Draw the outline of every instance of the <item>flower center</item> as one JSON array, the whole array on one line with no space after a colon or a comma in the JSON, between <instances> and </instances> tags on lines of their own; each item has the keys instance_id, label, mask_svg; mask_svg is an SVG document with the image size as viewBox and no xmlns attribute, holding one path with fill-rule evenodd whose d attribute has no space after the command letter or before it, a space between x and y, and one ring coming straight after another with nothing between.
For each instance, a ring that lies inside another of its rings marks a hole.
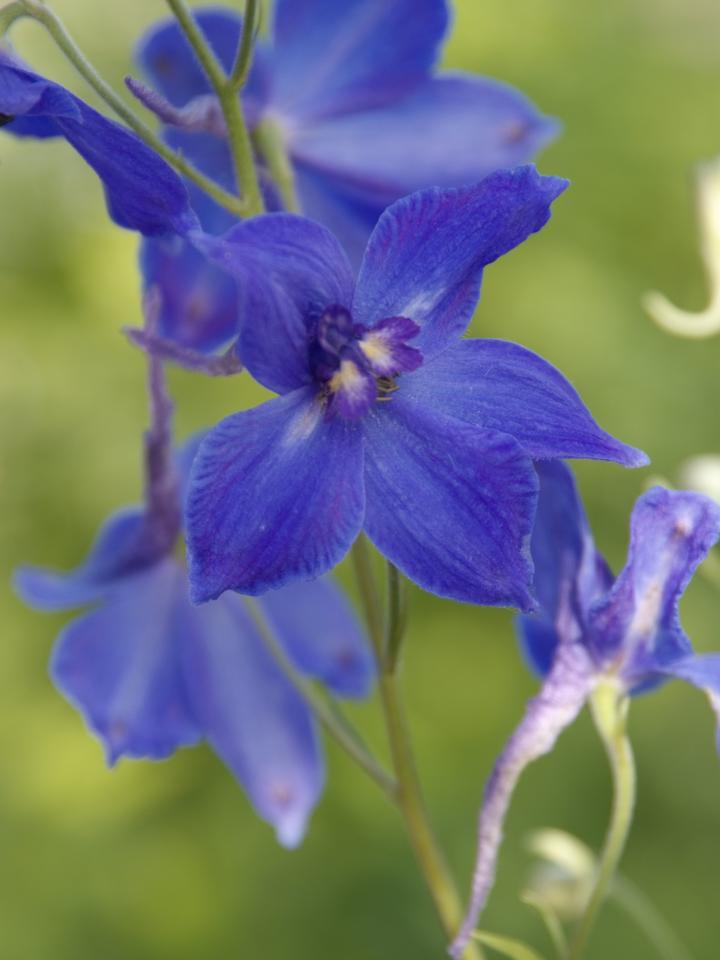
<instances>
[{"instance_id":1,"label":"flower center","mask_svg":"<svg viewBox=\"0 0 720 960\"><path fill-rule=\"evenodd\" d=\"M400 374L417 369L423 362L422 354L418 349L408 346L407 341L417 336L421 329L411 320L404 317L384 318L370 328L354 323L351 315L346 308L336 305L327 307L315 324L311 335L309 359L313 377L321 389L321 397L329 412L350 419L358 419L366 414L377 400L388 400L397 388L395 381Z\"/></svg>"}]
</instances>

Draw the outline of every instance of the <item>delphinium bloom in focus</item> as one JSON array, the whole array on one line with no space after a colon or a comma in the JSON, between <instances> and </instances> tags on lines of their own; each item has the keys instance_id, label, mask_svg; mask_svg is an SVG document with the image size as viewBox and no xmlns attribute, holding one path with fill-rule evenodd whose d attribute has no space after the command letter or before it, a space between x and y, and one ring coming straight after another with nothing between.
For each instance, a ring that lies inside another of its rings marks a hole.
<instances>
[{"instance_id":1,"label":"delphinium bloom in focus","mask_svg":"<svg viewBox=\"0 0 720 960\"><path fill-rule=\"evenodd\" d=\"M26 567L17 571L15 584L22 598L35 609L58 610L92 607L68 624L58 638L52 658L51 672L56 685L83 715L90 729L103 741L110 765L122 757L161 759L204 737L241 783L259 815L274 826L280 843L291 848L302 839L308 818L318 800L324 784L324 765L314 721L308 707L272 659L241 597L231 594L199 609L189 602L186 568L174 555L180 531L180 502L174 473L163 452L164 440L152 435L148 448L150 482L146 507L123 510L107 520L87 558L74 572L63 574ZM308 677L320 679L337 697L361 698L369 693L373 674L372 659L359 625L340 590L327 578L290 587L260 601L264 615L294 666ZM194 444L183 452L186 461L194 450Z\"/></svg>"},{"instance_id":2,"label":"delphinium bloom in focus","mask_svg":"<svg viewBox=\"0 0 720 960\"><path fill-rule=\"evenodd\" d=\"M619 698L650 690L672 677L685 680L706 692L715 711L720 715L720 654L695 654L679 622L679 601L694 572L720 535L720 506L701 494L654 488L639 499L633 511L627 564L615 579L594 543L572 474L562 462L537 464L541 482L537 518L532 540L540 611L519 617L520 634L531 665L545 678L542 687L498 760L487 785L479 825L479 843L471 907L464 927L453 947L453 956L460 957L492 889L505 814L519 776L529 763L552 749L561 731L575 719L599 681L614 683Z\"/></svg>"},{"instance_id":3,"label":"delphinium bloom in focus","mask_svg":"<svg viewBox=\"0 0 720 960\"><path fill-rule=\"evenodd\" d=\"M515 344L492 340L461 340L476 305L483 268L542 227L566 181L539 176L532 166L494 174L470 188L425 190L397 202L384 213L372 235L357 280L338 241L327 229L301 217L278 213L252 219L206 245L207 254L238 277L252 322L243 326L238 350L252 376L281 397L226 419L205 438L194 464L188 501L188 530L193 598L202 602L231 589L255 595L297 579L312 579L338 563L363 528L380 551L421 587L440 595L477 603L532 607L529 540L537 496L537 478L531 458L602 458L632 466L645 463L645 456L601 431L567 380L541 358Z\"/></svg>"}]
</instances>

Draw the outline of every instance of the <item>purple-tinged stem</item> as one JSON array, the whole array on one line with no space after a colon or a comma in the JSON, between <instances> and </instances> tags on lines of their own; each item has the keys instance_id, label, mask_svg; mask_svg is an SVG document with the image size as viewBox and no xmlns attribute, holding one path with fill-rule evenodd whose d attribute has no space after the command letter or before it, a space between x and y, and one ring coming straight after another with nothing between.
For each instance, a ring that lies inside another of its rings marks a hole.
<instances>
[{"instance_id":1,"label":"purple-tinged stem","mask_svg":"<svg viewBox=\"0 0 720 960\"><path fill-rule=\"evenodd\" d=\"M494 884L498 857L503 837L503 826L515 787L522 773L531 762L552 750L561 732L574 721L589 696L594 680L590 662L585 648L574 642L559 646L553 666L537 696L529 702L525 715L497 760L486 787L478 824L478 846L470 901L464 921L449 951L454 960L459 960L471 938Z\"/></svg>"}]
</instances>

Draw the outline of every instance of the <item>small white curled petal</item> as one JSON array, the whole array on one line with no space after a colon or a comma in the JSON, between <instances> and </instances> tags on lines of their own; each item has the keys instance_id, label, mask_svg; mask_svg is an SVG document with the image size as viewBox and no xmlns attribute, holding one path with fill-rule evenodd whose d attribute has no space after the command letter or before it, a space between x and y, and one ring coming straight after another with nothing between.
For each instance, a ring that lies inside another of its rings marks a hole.
<instances>
[{"instance_id":1,"label":"small white curled petal","mask_svg":"<svg viewBox=\"0 0 720 960\"><path fill-rule=\"evenodd\" d=\"M697 212L700 247L710 290L710 302L705 310L696 312L682 310L670 302L662 293L651 291L643 299L643 307L658 326L672 334L688 338L705 338L720 332L720 157L699 166L696 173Z\"/></svg>"}]
</instances>

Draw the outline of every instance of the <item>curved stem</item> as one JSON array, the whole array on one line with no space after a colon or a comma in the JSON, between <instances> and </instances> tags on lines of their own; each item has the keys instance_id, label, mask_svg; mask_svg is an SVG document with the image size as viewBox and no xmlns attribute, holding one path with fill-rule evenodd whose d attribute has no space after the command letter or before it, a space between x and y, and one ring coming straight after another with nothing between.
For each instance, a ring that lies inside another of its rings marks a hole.
<instances>
[{"instance_id":1,"label":"curved stem","mask_svg":"<svg viewBox=\"0 0 720 960\"><path fill-rule=\"evenodd\" d=\"M379 595L373 574L367 543L361 535L355 543L352 551L356 574L379 671L379 686L384 719L391 751L392 763L398 786L397 801L416 858L445 934L450 941L462 921L462 905L457 889L437 840L430 825L423 797L395 667L387 658L385 644L386 635ZM465 960L481 960L482 954L477 944L469 943L464 954Z\"/></svg>"},{"instance_id":2,"label":"curved stem","mask_svg":"<svg viewBox=\"0 0 720 960\"><path fill-rule=\"evenodd\" d=\"M230 84L234 90L239 91L247 80L252 60L252 47L258 10L258 0L247 0L245 8L243 23L243 31L236 57L230 76Z\"/></svg>"},{"instance_id":3,"label":"curved stem","mask_svg":"<svg viewBox=\"0 0 720 960\"><path fill-rule=\"evenodd\" d=\"M43 26L63 53L83 78L98 95L127 125L130 129L179 173L194 183L221 205L240 217L248 215L245 202L227 191L205 176L181 156L166 145L126 104L110 85L105 82L79 48L61 21L51 9L36 0L18 0L24 10L22 14L14 12L13 19L23 16L29 17Z\"/></svg>"},{"instance_id":4,"label":"curved stem","mask_svg":"<svg viewBox=\"0 0 720 960\"><path fill-rule=\"evenodd\" d=\"M246 216L254 216L264 211L264 204L259 185L252 145L245 120L242 104L236 88L227 76L197 24L185 0L166 0L205 72L218 98L226 122L228 141L235 171L237 186L242 193Z\"/></svg>"},{"instance_id":5,"label":"curved stem","mask_svg":"<svg viewBox=\"0 0 720 960\"><path fill-rule=\"evenodd\" d=\"M629 702L612 681L599 684L591 699L591 708L594 721L607 753L612 773L613 785L613 802L611 819L602 852L592 893L572 939L568 954L568 960L577 960L582 956L599 910L609 892L617 868L622 856L632 823L636 791L636 777L632 749L626 734L626 717Z\"/></svg>"},{"instance_id":6,"label":"curved stem","mask_svg":"<svg viewBox=\"0 0 720 960\"><path fill-rule=\"evenodd\" d=\"M266 647L285 676L306 702L308 706L327 732L352 760L360 766L383 791L393 803L397 800L397 785L391 776L387 773L367 750L362 743L359 736L340 713L332 708L319 694L311 682L295 668L269 626L257 602L249 597L245 597L246 607L258 630Z\"/></svg>"},{"instance_id":7,"label":"curved stem","mask_svg":"<svg viewBox=\"0 0 720 960\"><path fill-rule=\"evenodd\" d=\"M22 18L26 15L24 6L22 0L14 0L14 2L8 4L0 9L0 38L4 35L15 20Z\"/></svg>"}]
</instances>

